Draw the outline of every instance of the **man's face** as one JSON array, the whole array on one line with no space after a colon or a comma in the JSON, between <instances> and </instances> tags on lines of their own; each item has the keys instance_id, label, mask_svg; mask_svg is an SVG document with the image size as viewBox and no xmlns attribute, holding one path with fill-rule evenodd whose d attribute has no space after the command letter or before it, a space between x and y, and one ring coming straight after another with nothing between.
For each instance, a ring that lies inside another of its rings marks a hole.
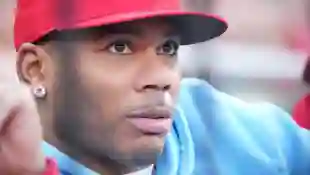
<instances>
[{"instance_id":1,"label":"man's face","mask_svg":"<svg viewBox=\"0 0 310 175\"><path fill-rule=\"evenodd\" d=\"M143 166L153 164L164 145L164 139L172 124L171 115L173 111L174 102L178 92L180 76L177 66L177 57L176 53L179 45L179 38L173 35L174 31L169 25L159 20L147 20L135 22L83 31L83 38L72 41L52 41L53 43L68 47L74 50L70 59L63 56L54 57L61 54L48 54L53 61L57 60L58 64L53 64L49 61L43 61L45 69L42 74L42 83L47 87L48 95L45 101L47 108L52 108L54 126L53 127L56 137L68 146L96 159L102 161L112 159L128 166Z\"/></svg>"}]
</instances>

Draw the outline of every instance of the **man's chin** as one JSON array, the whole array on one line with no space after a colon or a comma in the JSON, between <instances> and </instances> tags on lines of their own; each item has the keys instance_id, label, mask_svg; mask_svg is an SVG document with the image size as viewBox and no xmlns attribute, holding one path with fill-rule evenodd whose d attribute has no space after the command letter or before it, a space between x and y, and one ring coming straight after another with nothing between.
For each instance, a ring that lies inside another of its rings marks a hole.
<instances>
[{"instance_id":1,"label":"man's chin","mask_svg":"<svg viewBox=\"0 0 310 175\"><path fill-rule=\"evenodd\" d=\"M140 138L133 143L132 144L131 148L128 147L130 147L129 143L127 146L127 150L125 154L127 154L126 158L124 163L128 165L132 164L131 166L133 165L139 167L145 167L156 163L158 156L162 153L164 145L164 138L161 138L153 136L145 136L141 138Z\"/></svg>"},{"instance_id":2,"label":"man's chin","mask_svg":"<svg viewBox=\"0 0 310 175\"><path fill-rule=\"evenodd\" d=\"M141 168L150 167L148 166L152 165L156 164L158 156L162 152L151 152L149 149L147 153L145 149L144 151L146 152L139 152L132 157L130 161L131 162L127 162L128 164L134 167ZM153 149L152 151L154 151Z\"/></svg>"},{"instance_id":3,"label":"man's chin","mask_svg":"<svg viewBox=\"0 0 310 175\"><path fill-rule=\"evenodd\" d=\"M163 137L155 135L145 135L138 140L136 144L136 151L147 154L147 153L152 154L157 154L155 155L161 154L162 151L164 147L165 141L165 137Z\"/></svg>"}]
</instances>

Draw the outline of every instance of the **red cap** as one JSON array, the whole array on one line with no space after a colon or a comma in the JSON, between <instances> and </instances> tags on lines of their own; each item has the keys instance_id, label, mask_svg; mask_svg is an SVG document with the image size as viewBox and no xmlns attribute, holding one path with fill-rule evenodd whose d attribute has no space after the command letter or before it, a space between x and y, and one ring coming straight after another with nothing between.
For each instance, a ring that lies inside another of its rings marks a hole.
<instances>
[{"instance_id":1,"label":"red cap","mask_svg":"<svg viewBox=\"0 0 310 175\"><path fill-rule=\"evenodd\" d=\"M66 29L75 29L95 27L148 18L159 17L170 18L173 23L180 33L181 37L181 44L184 45L192 44L208 40L218 36L225 32L227 28L226 22L222 19L213 15L195 12L188 12L181 10L181 2L178 0L71 0L72 4L68 5L68 11L72 12L72 19L70 19L70 23L66 22L61 22L59 16L60 9L68 0L18 0L17 5L15 22L14 37L15 48L18 49L24 42L34 42L53 31L60 31ZM61 17L64 18L65 14Z\"/></svg>"}]
</instances>

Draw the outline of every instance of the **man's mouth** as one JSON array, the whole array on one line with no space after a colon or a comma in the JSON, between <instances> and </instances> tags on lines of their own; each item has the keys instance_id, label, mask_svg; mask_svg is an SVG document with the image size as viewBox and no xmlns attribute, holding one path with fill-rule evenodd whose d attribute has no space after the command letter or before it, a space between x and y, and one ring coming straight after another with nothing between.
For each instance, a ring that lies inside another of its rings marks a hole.
<instances>
[{"instance_id":1,"label":"man's mouth","mask_svg":"<svg viewBox=\"0 0 310 175\"><path fill-rule=\"evenodd\" d=\"M132 111L127 115L127 120L134 126L144 134L151 135L166 135L169 131L171 127L172 123L172 117L173 111L171 108L167 107L146 107L148 108L144 108Z\"/></svg>"}]
</instances>

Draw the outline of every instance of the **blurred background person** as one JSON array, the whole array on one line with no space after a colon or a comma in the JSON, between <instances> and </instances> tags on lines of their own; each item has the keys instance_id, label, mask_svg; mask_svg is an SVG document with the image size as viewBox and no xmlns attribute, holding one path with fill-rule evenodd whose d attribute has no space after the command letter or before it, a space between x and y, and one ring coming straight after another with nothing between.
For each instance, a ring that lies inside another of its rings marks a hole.
<instances>
[{"instance_id":1,"label":"blurred background person","mask_svg":"<svg viewBox=\"0 0 310 175\"><path fill-rule=\"evenodd\" d=\"M191 8L195 8L199 10L211 11L222 16L227 19L230 26L226 34L222 37L211 42L199 44L184 48L180 52L181 60L180 60L185 76L197 76L207 80L213 85L220 90L233 95L250 102L263 101L269 101L284 108L288 111L291 111L293 106L299 98L305 94L307 90L301 79L302 72L306 62L306 53L295 44L298 37L296 31L300 32L304 25L304 0L287 0L283 1L271 0L258 1L254 0L218 0L209 1L193 0L197 2L189 5ZM203 9L203 2L206 3Z\"/></svg>"},{"instance_id":2,"label":"blurred background person","mask_svg":"<svg viewBox=\"0 0 310 175\"><path fill-rule=\"evenodd\" d=\"M308 4L305 5L307 11L306 12L306 22L307 22L303 30L298 32L297 36L299 36L297 42L297 46L301 49L308 53L308 59L303 74L303 80L308 88L307 94L298 101L294 107L293 114L294 120L302 127L308 129L310 129L310 81L310 4L308 0Z\"/></svg>"}]
</instances>

